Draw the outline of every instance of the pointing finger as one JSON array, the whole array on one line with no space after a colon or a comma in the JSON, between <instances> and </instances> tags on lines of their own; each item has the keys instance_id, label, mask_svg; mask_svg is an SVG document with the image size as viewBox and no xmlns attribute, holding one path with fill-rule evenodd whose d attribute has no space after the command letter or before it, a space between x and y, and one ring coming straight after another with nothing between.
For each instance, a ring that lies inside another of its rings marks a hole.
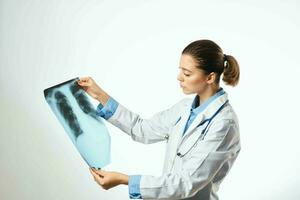
<instances>
[{"instance_id":1,"label":"pointing finger","mask_svg":"<svg viewBox=\"0 0 300 200\"><path fill-rule=\"evenodd\" d=\"M103 177L104 177L104 173L100 172L98 171L100 170L96 170L92 168L90 168L91 173L95 176L100 177L98 176Z\"/></svg>"},{"instance_id":2,"label":"pointing finger","mask_svg":"<svg viewBox=\"0 0 300 200\"><path fill-rule=\"evenodd\" d=\"M93 169L95 170L92 169L95 173L99 175L104 177L106 173L105 171L100 169L99 170Z\"/></svg>"},{"instance_id":3,"label":"pointing finger","mask_svg":"<svg viewBox=\"0 0 300 200\"><path fill-rule=\"evenodd\" d=\"M82 81L87 81L91 78L89 77L80 77L79 80Z\"/></svg>"}]
</instances>

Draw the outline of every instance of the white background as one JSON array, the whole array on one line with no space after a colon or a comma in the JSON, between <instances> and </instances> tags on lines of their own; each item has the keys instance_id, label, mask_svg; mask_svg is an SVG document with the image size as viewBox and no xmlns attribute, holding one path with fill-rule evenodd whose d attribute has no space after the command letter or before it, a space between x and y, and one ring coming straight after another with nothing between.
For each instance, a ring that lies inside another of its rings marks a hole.
<instances>
[{"instance_id":1,"label":"white background","mask_svg":"<svg viewBox=\"0 0 300 200\"><path fill-rule=\"evenodd\" d=\"M195 40L202 39L211 39L221 46L225 53L235 56L241 66L241 82L235 89L222 85L229 94L230 101L238 115L240 121L242 150L232 169L221 185L219 195L221 200L231 200L300 199L299 120L299 90L300 4L296 1L177 1L140 0L114 1L55 0L51 1L28 0L0 0L0 104L1 108L0 129L0 199L8 200L99 199L128 199L128 186L121 186L105 191L96 184L91 176L87 166L71 142L44 99L43 89L75 77L90 76L109 94L126 107L146 118L155 113L171 106L185 96L176 80L181 52L186 45ZM121 131L106 122L111 134L112 142L112 163L104 169L118 171L128 174L144 174L159 175L162 169L165 143L149 145L138 144Z\"/></svg>"}]
</instances>

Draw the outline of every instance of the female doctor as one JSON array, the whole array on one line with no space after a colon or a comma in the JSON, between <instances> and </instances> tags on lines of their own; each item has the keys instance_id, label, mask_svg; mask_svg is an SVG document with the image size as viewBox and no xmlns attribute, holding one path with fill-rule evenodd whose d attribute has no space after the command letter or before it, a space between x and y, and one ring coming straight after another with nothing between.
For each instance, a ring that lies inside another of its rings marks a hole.
<instances>
[{"instance_id":1,"label":"female doctor","mask_svg":"<svg viewBox=\"0 0 300 200\"><path fill-rule=\"evenodd\" d=\"M90 169L95 181L106 190L121 184L128 185L130 198L137 199L185 199L214 200L218 199L217 192L220 184L231 168L241 149L240 143L238 119L228 100L228 95L219 84L221 78L228 85L235 86L239 80L239 64L233 56L224 54L221 48L214 42L210 40L197 40L185 47L180 58L180 70L177 78L185 94L197 94L192 98L184 98L167 109L156 113L149 119L143 119L137 114L129 110L110 96L90 77L83 77L79 79L78 84L91 96L100 102L97 108L97 113L106 120L126 133L134 140L146 144L162 141L167 141L167 145L162 176L136 175L127 175L117 172L111 172L102 170Z\"/></svg>"}]
</instances>

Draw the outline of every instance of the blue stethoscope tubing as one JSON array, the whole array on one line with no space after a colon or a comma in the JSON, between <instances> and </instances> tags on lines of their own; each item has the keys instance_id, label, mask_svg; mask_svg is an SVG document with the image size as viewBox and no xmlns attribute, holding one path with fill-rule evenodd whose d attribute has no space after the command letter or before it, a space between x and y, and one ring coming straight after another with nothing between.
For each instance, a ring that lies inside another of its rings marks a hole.
<instances>
[{"instance_id":1,"label":"blue stethoscope tubing","mask_svg":"<svg viewBox=\"0 0 300 200\"><path fill-rule=\"evenodd\" d=\"M211 122L217 115L226 105L229 101L228 99L223 105L219 107L219 109L212 115L213 116L209 118L204 120L196 126L198 127L204 125L206 123L207 123L205 127L202 131L201 134L195 143L188 151L183 154L182 154L179 152L176 154L180 157L182 157L188 153L197 143L197 142L200 138L204 138L207 132L206 131L208 127ZM178 121L182 118L180 116L180 119Z\"/></svg>"}]
</instances>

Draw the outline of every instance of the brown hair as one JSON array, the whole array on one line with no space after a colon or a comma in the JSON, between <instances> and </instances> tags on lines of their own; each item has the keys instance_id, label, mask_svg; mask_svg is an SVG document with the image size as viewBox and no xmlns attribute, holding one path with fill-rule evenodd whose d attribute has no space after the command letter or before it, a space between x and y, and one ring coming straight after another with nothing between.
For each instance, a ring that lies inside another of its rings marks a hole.
<instances>
[{"instance_id":1,"label":"brown hair","mask_svg":"<svg viewBox=\"0 0 300 200\"><path fill-rule=\"evenodd\" d=\"M216 82L219 83L221 74L223 73L223 77L222 80L228 85L235 86L239 83L240 72L239 65L236 59L232 55L228 55L224 54L221 48L214 42L210 40L204 40L198 40L193 42L186 46L182 52L184 54L192 56L195 60L197 64L197 68L204 70L207 75L214 71L217 75Z\"/></svg>"}]
</instances>

